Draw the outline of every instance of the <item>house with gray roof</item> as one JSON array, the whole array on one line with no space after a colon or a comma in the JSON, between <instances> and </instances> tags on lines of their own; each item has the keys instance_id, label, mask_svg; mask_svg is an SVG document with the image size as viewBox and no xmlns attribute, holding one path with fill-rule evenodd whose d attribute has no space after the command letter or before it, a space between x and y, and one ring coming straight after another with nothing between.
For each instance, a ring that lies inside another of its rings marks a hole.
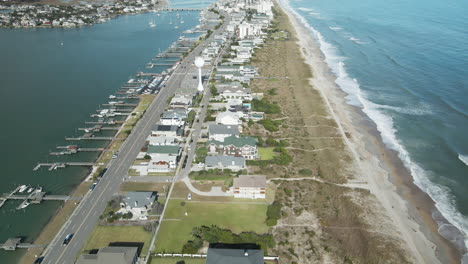
<instances>
[{"instance_id":1,"label":"house with gray roof","mask_svg":"<svg viewBox=\"0 0 468 264\"><path fill-rule=\"evenodd\" d=\"M186 123L184 121L187 117L187 111L184 109L174 109L170 110L164 111L160 119L160 123L163 125L171 125L182 126Z\"/></svg>"},{"instance_id":2,"label":"house with gray roof","mask_svg":"<svg viewBox=\"0 0 468 264\"><path fill-rule=\"evenodd\" d=\"M207 255L206 264L264 264L264 254L262 250L245 249L231 249L213 248L209 248Z\"/></svg>"},{"instance_id":3,"label":"house with gray roof","mask_svg":"<svg viewBox=\"0 0 468 264\"><path fill-rule=\"evenodd\" d=\"M100 249L96 254L82 254L77 260L76 264L133 264L137 263L138 257L138 247L105 247Z\"/></svg>"},{"instance_id":4,"label":"house with gray roof","mask_svg":"<svg viewBox=\"0 0 468 264\"><path fill-rule=\"evenodd\" d=\"M205 159L205 170L214 169L219 169L223 170L225 169L229 169L233 171L238 171L246 168L245 160L243 157L239 157L223 155L218 155L214 156L207 156Z\"/></svg>"},{"instance_id":5,"label":"house with gray roof","mask_svg":"<svg viewBox=\"0 0 468 264\"><path fill-rule=\"evenodd\" d=\"M237 136L240 134L239 127L236 125L226 125L216 124L212 124L208 126L209 139L212 140L223 142L225 138L233 135Z\"/></svg>"},{"instance_id":6,"label":"house with gray roof","mask_svg":"<svg viewBox=\"0 0 468 264\"><path fill-rule=\"evenodd\" d=\"M128 192L122 200L121 199L120 205L121 209L117 212L122 214L130 212L133 214L133 218L136 219L143 217L143 218L147 216L149 211L151 210L152 206L156 199L156 192Z\"/></svg>"},{"instance_id":7,"label":"house with gray roof","mask_svg":"<svg viewBox=\"0 0 468 264\"><path fill-rule=\"evenodd\" d=\"M223 142L213 140L207 141L207 146L209 154L216 154L234 156L239 157L243 157L248 160L254 160L259 158L258 153L257 143L257 139L252 137L246 136L230 136L225 138Z\"/></svg>"}]
</instances>

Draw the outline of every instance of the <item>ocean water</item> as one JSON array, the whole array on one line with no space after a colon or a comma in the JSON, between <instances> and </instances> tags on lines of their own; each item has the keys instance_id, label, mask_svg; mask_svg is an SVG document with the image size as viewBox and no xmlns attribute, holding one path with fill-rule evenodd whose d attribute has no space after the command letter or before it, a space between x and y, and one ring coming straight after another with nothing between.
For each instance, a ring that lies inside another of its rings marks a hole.
<instances>
[{"instance_id":1,"label":"ocean water","mask_svg":"<svg viewBox=\"0 0 468 264\"><path fill-rule=\"evenodd\" d=\"M73 29L50 28L32 29L0 29L0 96L2 100L0 107L0 119L2 123L0 137L0 166L2 170L0 174L0 193L9 192L20 184L39 185L47 192L53 194L68 194L79 184L88 173L88 169L79 167L66 168L53 171L42 169L36 172L31 171L37 162L49 162L61 160L78 161L92 161L97 157L97 153L82 153L65 157L48 156L49 151L56 151L55 146L72 144L64 140L64 136L77 136L83 134L76 128L85 127L84 121L91 121L89 115L95 112L99 105L109 101L108 96L114 93L125 82L138 71L162 71L166 67L145 68L146 64L159 52L167 48L182 35L182 32L198 25L199 11L183 12L176 13L162 12L159 16L155 13L121 16L101 24ZM40 205L33 205L21 210L14 209L21 203L12 201L0 209L0 244L10 237L24 237L26 242L32 242L60 206L60 202L44 202ZM7 252L0 250L0 263L16 263L25 251ZM107 144L103 142L88 143L73 142L85 147L98 147ZM149 27L149 22L154 22L158 25L153 28ZM111 132L101 133L105 137ZM180 27L174 29L176 23Z\"/></svg>"},{"instance_id":2,"label":"ocean water","mask_svg":"<svg viewBox=\"0 0 468 264\"><path fill-rule=\"evenodd\" d=\"M360 107L376 124L386 145L398 152L401 159L412 174L415 183L432 197L441 213L464 234L465 239L457 243L466 244L468 231L468 44L468 21L466 17L468 2L461 0L447 1L425 0L406 1L402 0L372 1L339 0L335 1L317 0L310 1L296 0L282 0L284 4L290 8L318 41L328 65L337 78L336 82L347 94L348 103ZM447 226L440 226L440 233L448 232Z\"/></svg>"}]
</instances>

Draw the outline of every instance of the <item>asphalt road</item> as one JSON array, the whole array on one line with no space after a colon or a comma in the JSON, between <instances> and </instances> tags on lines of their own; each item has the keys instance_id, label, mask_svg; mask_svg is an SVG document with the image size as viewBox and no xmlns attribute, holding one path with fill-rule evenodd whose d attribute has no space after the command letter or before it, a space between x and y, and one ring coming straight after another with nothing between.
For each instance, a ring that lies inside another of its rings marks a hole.
<instances>
[{"instance_id":1,"label":"asphalt road","mask_svg":"<svg viewBox=\"0 0 468 264\"><path fill-rule=\"evenodd\" d=\"M118 157L109 163L108 169L95 189L87 193L66 223L46 249L44 253L44 263L63 264L74 263L80 251L84 246L91 233L99 220L99 216L103 213L106 207L107 203L112 197L119 190L119 186L143 146L148 135L150 134L152 125L159 121L160 116L167 104L167 99L171 97L180 86L196 56L201 53L206 43L210 42L215 34L220 34L225 28L226 23L217 30L206 40L198 46L182 61L170 78L166 85L151 104L142 118L134 128L120 149ZM66 235L71 233L75 234L67 246L62 245ZM226 15L226 21L229 21Z\"/></svg>"}]
</instances>

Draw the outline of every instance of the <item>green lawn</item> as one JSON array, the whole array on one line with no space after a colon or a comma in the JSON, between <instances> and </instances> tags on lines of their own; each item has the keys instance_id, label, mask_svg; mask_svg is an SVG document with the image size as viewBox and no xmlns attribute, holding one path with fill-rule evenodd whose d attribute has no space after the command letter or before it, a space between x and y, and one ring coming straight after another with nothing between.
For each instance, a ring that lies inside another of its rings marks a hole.
<instances>
[{"instance_id":1,"label":"green lawn","mask_svg":"<svg viewBox=\"0 0 468 264\"><path fill-rule=\"evenodd\" d=\"M261 158L261 160L271 160L275 155L274 151L272 150L275 148L271 147L260 147L258 150L259 154Z\"/></svg>"},{"instance_id":2,"label":"green lawn","mask_svg":"<svg viewBox=\"0 0 468 264\"><path fill-rule=\"evenodd\" d=\"M167 257L163 257L165 258L159 257L153 257L150 263L153 264L175 264L179 261L184 261L185 263L186 264L204 264L206 263L206 259L204 258L191 258Z\"/></svg>"},{"instance_id":3,"label":"green lawn","mask_svg":"<svg viewBox=\"0 0 468 264\"><path fill-rule=\"evenodd\" d=\"M162 222L156 242L156 253L166 252L180 253L185 242L191 239L191 232L194 227L216 225L223 228L229 229L236 233L247 231L253 231L260 234L268 232L268 228L265 224L267 204L243 204L221 203L199 202L186 202L185 206L181 206L181 200L171 200L165 214L165 220ZM184 216L186 211L189 216Z\"/></svg>"},{"instance_id":4,"label":"green lawn","mask_svg":"<svg viewBox=\"0 0 468 264\"><path fill-rule=\"evenodd\" d=\"M85 251L93 249L97 249L108 246L111 242L143 242L144 246L142 251L142 255L146 253L148 249L152 234L150 232L146 232L141 226L97 226L94 230L86 244L84 249Z\"/></svg>"}]
</instances>

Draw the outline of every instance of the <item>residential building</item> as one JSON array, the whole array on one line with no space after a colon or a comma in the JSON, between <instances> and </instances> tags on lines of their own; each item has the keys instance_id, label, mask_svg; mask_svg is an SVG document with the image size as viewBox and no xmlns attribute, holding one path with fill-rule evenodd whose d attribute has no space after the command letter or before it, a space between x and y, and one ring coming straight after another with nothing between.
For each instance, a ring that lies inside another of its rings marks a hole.
<instances>
[{"instance_id":1,"label":"residential building","mask_svg":"<svg viewBox=\"0 0 468 264\"><path fill-rule=\"evenodd\" d=\"M248 100L248 101L252 100L251 91L249 88L237 87L228 87L222 86L224 87L217 87L217 90L220 95L225 99L231 99L231 98L235 99Z\"/></svg>"},{"instance_id":2,"label":"residential building","mask_svg":"<svg viewBox=\"0 0 468 264\"><path fill-rule=\"evenodd\" d=\"M267 186L266 181L266 177L262 175L240 175L238 178L234 178L233 185L232 189L234 194L234 197L239 198L262 199L264 199L266 195L266 188Z\"/></svg>"},{"instance_id":3,"label":"residential building","mask_svg":"<svg viewBox=\"0 0 468 264\"><path fill-rule=\"evenodd\" d=\"M233 135L238 136L240 133L238 126L213 124L208 126L209 139L212 140L223 142L225 138Z\"/></svg>"},{"instance_id":4,"label":"residential building","mask_svg":"<svg viewBox=\"0 0 468 264\"><path fill-rule=\"evenodd\" d=\"M192 96L188 95L175 95L171 100L169 106L172 108L183 108L187 109L192 103Z\"/></svg>"},{"instance_id":5,"label":"residential building","mask_svg":"<svg viewBox=\"0 0 468 264\"><path fill-rule=\"evenodd\" d=\"M167 125L158 124L154 125L151 132L151 136L155 137L159 136L172 137L181 140L182 137L184 132L182 127L181 126L173 125Z\"/></svg>"},{"instance_id":6,"label":"residential building","mask_svg":"<svg viewBox=\"0 0 468 264\"><path fill-rule=\"evenodd\" d=\"M164 145L162 146L171 145L177 145L178 143L178 142L177 138L173 137L159 136L149 136L148 139L148 144L156 146L157 145Z\"/></svg>"},{"instance_id":7,"label":"residential building","mask_svg":"<svg viewBox=\"0 0 468 264\"><path fill-rule=\"evenodd\" d=\"M246 168L245 160L243 157L239 157L223 155L217 155L215 156L207 156L205 159L205 170L214 169L219 169L223 170L225 169L229 169L233 171L237 171L242 170Z\"/></svg>"},{"instance_id":8,"label":"residential building","mask_svg":"<svg viewBox=\"0 0 468 264\"><path fill-rule=\"evenodd\" d=\"M138 259L138 247L105 247L100 249L96 254L82 254L77 260L76 264L136 264Z\"/></svg>"},{"instance_id":9,"label":"residential building","mask_svg":"<svg viewBox=\"0 0 468 264\"><path fill-rule=\"evenodd\" d=\"M160 123L163 125L171 125L182 126L186 123L184 121L187 117L187 111L184 109L174 109L172 110L168 110L164 112L163 113L160 119Z\"/></svg>"},{"instance_id":10,"label":"residential building","mask_svg":"<svg viewBox=\"0 0 468 264\"><path fill-rule=\"evenodd\" d=\"M235 249L213 248L209 248L207 255L206 264L264 264L264 254L262 250L245 249Z\"/></svg>"},{"instance_id":11,"label":"residential building","mask_svg":"<svg viewBox=\"0 0 468 264\"><path fill-rule=\"evenodd\" d=\"M238 126L242 124L242 121L240 120L241 116L237 113L235 113L228 111L224 111L226 112L219 113L216 117L216 123L219 124L227 125Z\"/></svg>"},{"instance_id":12,"label":"residential building","mask_svg":"<svg viewBox=\"0 0 468 264\"><path fill-rule=\"evenodd\" d=\"M257 143L257 139L247 136L242 137L238 136L229 136L224 139L224 142L222 142L211 140L207 142L208 151L211 155L216 153L224 155L228 155L232 156L243 157L248 160L254 160L259 158L258 153L258 149L256 143Z\"/></svg>"},{"instance_id":13,"label":"residential building","mask_svg":"<svg viewBox=\"0 0 468 264\"><path fill-rule=\"evenodd\" d=\"M117 212L122 213L132 212L133 217L137 219L143 216L147 216L149 211L151 210L152 206L156 199L156 192L128 192L125 197L121 200L120 205L121 209Z\"/></svg>"},{"instance_id":14,"label":"residential building","mask_svg":"<svg viewBox=\"0 0 468 264\"><path fill-rule=\"evenodd\" d=\"M168 172L172 171L176 168L181 152L181 147L174 145L149 145L147 150L147 154L151 157L151 161L148 165L148 172Z\"/></svg>"}]
</instances>

